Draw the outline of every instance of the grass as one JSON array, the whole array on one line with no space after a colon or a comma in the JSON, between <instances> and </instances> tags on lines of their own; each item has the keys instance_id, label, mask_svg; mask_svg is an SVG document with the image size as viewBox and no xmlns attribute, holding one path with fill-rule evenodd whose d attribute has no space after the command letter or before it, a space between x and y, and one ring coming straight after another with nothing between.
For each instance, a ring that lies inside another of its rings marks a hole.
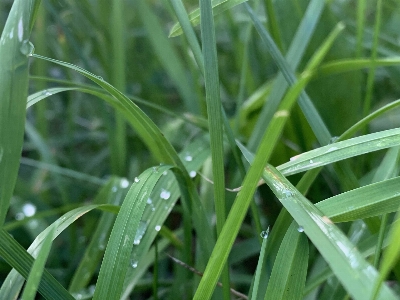
<instances>
[{"instance_id":1,"label":"grass","mask_svg":"<svg viewBox=\"0 0 400 300\"><path fill-rule=\"evenodd\" d=\"M0 299L371 299L400 299L399 151L400 141L399 105L400 57L398 48L400 16L400 7L397 1L256 1L233 0L167 1L87 1L13 0L0 3L0 207Z\"/></svg>"}]
</instances>

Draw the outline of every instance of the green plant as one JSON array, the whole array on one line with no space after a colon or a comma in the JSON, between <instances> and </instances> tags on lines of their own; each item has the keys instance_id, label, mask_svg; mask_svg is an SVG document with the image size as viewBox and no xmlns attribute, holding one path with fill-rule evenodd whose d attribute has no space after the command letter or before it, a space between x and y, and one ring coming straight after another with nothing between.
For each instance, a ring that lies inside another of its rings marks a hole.
<instances>
[{"instance_id":1,"label":"green plant","mask_svg":"<svg viewBox=\"0 0 400 300\"><path fill-rule=\"evenodd\" d=\"M400 143L398 85L400 59L398 53L400 6L396 1L278 1L208 0L192 1L170 0L160 3L149 1L88 1L17 0L1 2L0 8L3 27L0 46L0 299L42 299L231 299L398 299L400 271L399 257L399 149Z\"/></svg>"}]
</instances>

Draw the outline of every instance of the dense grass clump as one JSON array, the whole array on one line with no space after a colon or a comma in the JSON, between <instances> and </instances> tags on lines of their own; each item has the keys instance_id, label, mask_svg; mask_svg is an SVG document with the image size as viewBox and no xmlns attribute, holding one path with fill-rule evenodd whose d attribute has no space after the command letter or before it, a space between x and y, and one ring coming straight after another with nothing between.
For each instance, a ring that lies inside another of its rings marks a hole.
<instances>
[{"instance_id":1,"label":"dense grass clump","mask_svg":"<svg viewBox=\"0 0 400 300\"><path fill-rule=\"evenodd\" d=\"M16 0L0 2L0 209L0 299L308 299L400 299L400 223L399 219L400 195L399 159L400 155L399 99L400 91L400 4L396 1L253 0L147 1L97 0L89 1Z\"/></svg>"}]
</instances>

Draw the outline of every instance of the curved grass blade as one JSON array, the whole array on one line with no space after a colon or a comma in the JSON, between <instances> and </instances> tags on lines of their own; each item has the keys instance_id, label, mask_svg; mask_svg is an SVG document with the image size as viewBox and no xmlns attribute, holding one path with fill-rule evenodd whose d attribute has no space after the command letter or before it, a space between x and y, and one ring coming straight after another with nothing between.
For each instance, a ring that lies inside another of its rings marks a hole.
<instances>
[{"instance_id":1,"label":"curved grass blade","mask_svg":"<svg viewBox=\"0 0 400 300\"><path fill-rule=\"evenodd\" d=\"M271 189L295 220L304 230L307 235L333 270L335 274L352 297L356 299L368 299L371 295L373 287L378 278L378 273L360 254L354 247L354 246L338 228L300 193L291 184L281 173L269 164L265 169L263 177ZM378 299L397 299L394 293L385 285L381 287Z\"/></svg>"},{"instance_id":2,"label":"curved grass blade","mask_svg":"<svg viewBox=\"0 0 400 300\"><path fill-rule=\"evenodd\" d=\"M2 229L0 229L0 238L2 242L0 244L0 256L9 264L19 272L24 278L28 278L29 272L32 268L34 260L23 247L10 236L9 233ZM44 270L41 282L40 282L38 290L45 298L50 299L69 299L73 300L74 299L62 285L46 270ZM4 299L15 299L13 298L1 298ZM12 285L15 282L11 282ZM2 289L5 284L4 282Z\"/></svg>"},{"instance_id":3,"label":"curved grass blade","mask_svg":"<svg viewBox=\"0 0 400 300\"><path fill-rule=\"evenodd\" d=\"M240 4L247 1L248 0L213 0L212 3L213 16L215 16ZM190 23L191 21L192 26L197 26L200 22L200 9L198 8L194 10L189 14ZM183 32L180 23L176 23L171 29L170 32L169 37L173 37L181 35Z\"/></svg>"},{"instance_id":4,"label":"curved grass blade","mask_svg":"<svg viewBox=\"0 0 400 300\"><path fill-rule=\"evenodd\" d=\"M131 254L134 243L135 234L138 230L139 226L147 200L156 183L163 174L163 172L169 170L172 166L160 166L156 171L152 168L145 171L135 179L135 182L130 189L122 205L119 213L113 227L107 246L96 285L96 289L94 294L93 299L120 299L127 270L130 263Z\"/></svg>"},{"instance_id":5,"label":"curved grass blade","mask_svg":"<svg viewBox=\"0 0 400 300\"><path fill-rule=\"evenodd\" d=\"M400 192L399 188L400 184L400 176L392 179L387 180L372 184L340 194L317 203L316 206L319 209L334 222L346 222L373 217L392 212L394 212L400 207Z\"/></svg>"},{"instance_id":6,"label":"curved grass blade","mask_svg":"<svg viewBox=\"0 0 400 300\"><path fill-rule=\"evenodd\" d=\"M265 300L270 299L302 299L307 274L308 262L308 241L304 234L299 232L295 223L292 223L285 235L277 255L265 295Z\"/></svg>"},{"instance_id":7,"label":"curved grass blade","mask_svg":"<svg viewBox=\"0 0 400 300\"><path fill-rule=\"evenodd\" d=\"M66 213L41 233L39 234L31 245L26 251L34 257L36 257L40 249L44 239L48 236L50 232L52 227L54 226L56 231L55 232L54 239L69 226L79 218L88 212L92 210L97 208L116 213L118 212L118 208L114 206L108 205L102 205L90 205L74 209ZM2 286L0 290L0 299L15 299L20 291L24 282L24 278L14 269L9 273ZM99 195L103 195L107 190L111 190L119 180L112 178L109 182L102 190Z\"/></svg>"},{"instance_id":8,"label":"curved grass blade","mask_svg":"<svg viewBox=\"0 0 400 300\"><path fill-rule=\"evenodd\" d=\"M97 224L96 229L92 235L89 245L87 246L84 254L73 276L68 289L72 293L78 293L88 285L93 275L97 270L103 256L107 241L117 215L103 212ZM127 193L130 183L126 178L121 179L113 178L108 183L108 184L101 189L93 201L96 204L107 204L120 206Z\"/></svg>"},{"instance_id":9,"label":"curved grass blade","mask_svg":"<svg viewBox=\"0 0 400 300\"><path fill-rule=\"evenodd\" d=\"M26 112L25 106L28 93L28 57L31 50L30 37L31 9L35 9L40 1L15 0L13 4L0 38L0 187L0 226L4 223L18 173L19 161L23 142L25 118Z\"/></svg>"},{"instance_id":10,"label":"curved grass blade","mask_svg":"<svg viewBox=\"0 0 400 300\"><path fill-rule=\"evenodd\" d=\"M133 126L143 141L149 148L153 155L162 162L173 165L178 167L174 172L178 181L182 197L187 206L191 207L192 200L196 208L193 212L193 222L198 235L203 257L208 257L211 250L211 242L213 239L211 229L204 212L203 206L193 183L190 177L176 151L165 137L160 130L148 116L128 98L114 87L105 81L100 77L93 74L75 65L33 54L32 56L38 58L43 59L74 70L93 81L114 97L116 101L112 101L120 109L127 119L129 123Z\"/></svg>"},{"instance_id":11,"label":"curved grass blade","mask_svg":"<svg viewBox=\"0 0 400 300\"><path fill-rule=\"evenodd\" d=\"M54 94L60 93L61 92L73 90L77 90L78 88L71 87L69 88L62 87L58 87L56 88L52 88L37 92L28 96L27 105L26 103L26 108L28 108L33 105L42 100Z\"/></svg>"},{"instance_id":12,"label":"curved grass blade","mask_svg":"<svg viewBox=\"0 0 400 300\"><path fill-rule=\"evenodd\" d=\"M360 70L361 69L375 67L394 66L400 64L400 57L387 57L385 58L378 58L375 60L369 58L351 59L344 59L332 61L324 64L319 67L315 70L315 76L322 77L320 76L325 76L352 71Z\"/></svg>"},{"instance_id":13,"label":"curved grass blade","mask_svg":"<svg viewBox=\"0 0 400 300\"><path fill-rule=\"evenodd\" d=\"M47 258L51 248L53 239L54 239L55 228L53 225L52 228L48 235L45 238L42 244L42 246L36 259L33 265L28 278L22 295L20 300L34 300L37 292L38 287L45 265Z\"/></svg>"},{"instance_id":14,"label":"curved grass blade","mask_svg":"<svg viewBox=\"0 0 400 300\"><path fill-rule=\"evenodd\" d=\"M122 298L126 298L133 289L138 279L138 273L143 271L141 268L143 257L147 255L151 245L158 234L161 227L170 213L180 195L178 183L171 172L167 172L166 175L161 177L154 188L150 196L147 200L147 204L141 221L145 224L145 229L142 238L135 239L131 258L132 262L135 262L136 268L129 268L126 276L124 292ZM204 137L197 139L182 151L180 155L191 177L195 177L197 172L201 167L206 159L210 156L209 140Z\"/></svg>"},{"instance_id":15,"label":"curved grass blade","mask_svg":"<svg viewBox=\"0 0 400 300\"><path fill-rule=\"evenodd\" d=\"M292 158L292 160L277 167L277 169L285 175L290 175L294 174L342 160L355 156L375 151L400 145L400 129L398 128L388 130L370 134L339 142L306 152Z\"/></svg>"}]
</instances>

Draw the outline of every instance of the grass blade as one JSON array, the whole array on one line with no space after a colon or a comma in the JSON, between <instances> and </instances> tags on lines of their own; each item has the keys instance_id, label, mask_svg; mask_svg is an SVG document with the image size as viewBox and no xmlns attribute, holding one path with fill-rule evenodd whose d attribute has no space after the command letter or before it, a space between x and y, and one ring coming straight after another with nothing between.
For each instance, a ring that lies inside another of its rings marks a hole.
<instances>
[{"instance_id":1,"label":"grass blade","mask_svg":"<svg viewBox=\"0 0 400 300\"><path fill-rule=\"evenodd\" d=\"M23 140L26 109L25 109L28 92L28 56L31 50L31 45L29 41L30 35L31 9L37 7L36 1L32 0L28 1L20 0L16 0L13 4L7 20L0 38L0 140L0 187L0 208L0 226L4 223L8 209L10 199L13 193L14 187L16 181Z\"/></svg>"},{"instance_id":2,"label":"grass blade","mask_svg":"<svg viewBox=\"0 0 400 300\"><path fill-rule=\"evenodd\" d=\"M48 255L50 251L55 231L55 226L52 226L51 230L44 240L42 246L36 259L33 265L31 270L22 295L20 300L34 300L38 287L45 265Z\"/></svg>"},{"instance_id":3,"label":"grass blade","mask_svg":"<svg viewBox=\"0 0 400 300\"><path fill-rule=\"evenodd\" d=\"M364 259L347 238L334 224L292 186L290 182L274 168L267 165L263 177L271 189L295 220L304 230L307 235L333 270L335 274L352 297L356 299L368 299L371 294L373 286L378 278L377 271ZM393 292L386 286L381 287L378 299L397 299Z\"/></svg>"},{"instance_id":4,"label":"grass blade","mask_svg":"<svg viewBox=\"0 0 400 300\"><path fill-rule=\"evenodd\" d=\"M130 264L130 257L132 250L135 235L138 229L147 200L152 190L157 182L164 172L171 168L170 166L160 166L157 170L149 169L142 173L139 177L135 178L135 182L130 189L122 205L112 230L109 241L107 245L103 261L100 270L93 299L120 299L127 269Z\"/></svg>"}]
</instances>

